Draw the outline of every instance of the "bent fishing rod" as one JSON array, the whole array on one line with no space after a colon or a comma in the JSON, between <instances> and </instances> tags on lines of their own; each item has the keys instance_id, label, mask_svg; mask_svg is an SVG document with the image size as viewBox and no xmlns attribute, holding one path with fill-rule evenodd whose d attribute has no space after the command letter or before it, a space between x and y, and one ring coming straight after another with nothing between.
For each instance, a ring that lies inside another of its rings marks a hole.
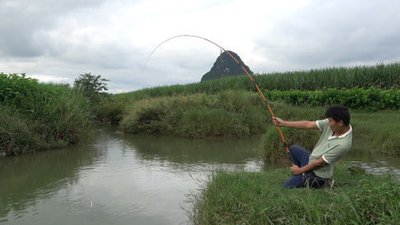
<instances>
[{"instance_id":1,"label":"bent fishing rod","mask_svg":"<svg viewBox=\"0 0 400 225\"><path fill-rule=\"evenodd\" d=\"M266 106L272 117L276 117L273 111L269 102L259 87L253 76L248 72L242 63L228 51L220 45L206 38L196 35L186 34L182 34L180 35L173 36L163 41L154 48L147 59L145 63L143 68L145 68L149 60L155 52L159 48L165 43L171 40L184 37L201 39L214 45L218 47L222 51L229 55L241 68L253 84ZM279 134L286 151L287 152L289 152L287 144L285 138L279 125L276 125Z\"/></svg>"}]
</instances>

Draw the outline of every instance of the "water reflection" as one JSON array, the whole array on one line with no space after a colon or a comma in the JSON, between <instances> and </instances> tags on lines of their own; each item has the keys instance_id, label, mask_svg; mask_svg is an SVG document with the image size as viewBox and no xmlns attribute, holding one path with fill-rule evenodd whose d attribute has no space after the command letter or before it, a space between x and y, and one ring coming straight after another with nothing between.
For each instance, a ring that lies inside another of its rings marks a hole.
<instances>
[{"instance_id":1,"label":"water reflection","mask_svg":"<svg viewBox=\"0 0 400 225\"><path fill-rule=\"evenodd\" d=\"M246 139L189 140L178 138L125 135L114 130L98 130L95 140L82 146L11 158L0 159L0 224L138 224L176 224L185 223L186 218L181 206L185 199L186 194L199 188L200 182L207 180L207 176L216 169L235 170L258 170L262 169L262 163L259 159L260 153L260 136Z\"/></svg>"},{"instance_id":2,"label":"water reflection","mask_svg":"<svg viewBox=\"0 0 400 225\"><path fill-rule=\"evenodd\" d=\"M79 178L79 171L83 168L89 169L93 167L95 162L101 161L102 152L100 148L93 152L96 147L92 145L86 145L82 146L76 146L68 148L50 151L41 152L37 154L22 155L17 157L1 158L0 161L0 218L4 217L10 212L20 217L25 213L27 208L36 204L39 199L51 198L56 191L69 186L76 184Z\"/></svg>"},{"instance_id":3,"label":"water reflection","mask_svg":"<svg viewBox=\"0 0 400 225\"><path fill-rule=\"evenodd\" d=\"M148 160L167 160L171 162L182 163L199 163L203 162L212 163L240 163L249 158L254 158L258 157L262 150L261 135L239 139L228 138L222 139L208 139L196 140L164 136L145 136L141 135L119 134L131 148L136 150L140 158Z\"/></svg>"}]
</instances>

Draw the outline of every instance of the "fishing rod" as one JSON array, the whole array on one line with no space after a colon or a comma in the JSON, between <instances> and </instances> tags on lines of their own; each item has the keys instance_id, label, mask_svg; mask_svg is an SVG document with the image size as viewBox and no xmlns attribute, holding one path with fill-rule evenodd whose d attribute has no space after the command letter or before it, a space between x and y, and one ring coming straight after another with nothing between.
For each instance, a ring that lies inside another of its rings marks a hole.
<instances>
[{"instance_id":1,"label":"fishing rod","mask_svg":"<svg viewBox=\"0 0 400 225\"><path fill-rule=\"evenodd\" d=\"M185 37L194 38L200 39L208 42L216 46L221 50L229 55L241 68L253 84L261 97L272 117L275 117L275 115L268 100L262 92L257 83L253 77L240 62L236 57L235 57L228 51L220 45L206 38L197 35L185 34L180 34L182 35L178 35L170 37L163 41L155 47L149 55L149 56L146 61L143 68L145 68L148 62L157 49L162 45L167 42L174 39L179 38ZM279 125L276 125L279 134L286 151L287 152L289 152L287 144L285 138Z\"/></svg>"}]
</instances>

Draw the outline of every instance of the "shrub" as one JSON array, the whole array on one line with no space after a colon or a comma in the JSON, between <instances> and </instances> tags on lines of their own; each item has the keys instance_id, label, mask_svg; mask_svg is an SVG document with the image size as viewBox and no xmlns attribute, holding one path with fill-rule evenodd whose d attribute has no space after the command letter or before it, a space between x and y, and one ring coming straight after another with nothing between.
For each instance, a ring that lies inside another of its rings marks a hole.
<instances>
[{"instance_id":1,"label":"shrub","mask_svg":"<svg viewBox=\"0 0 400 225\"><path fill-rule=\"evenodd\" d=\"M0 125L0 129L2 137L0 145L5 147L0 150L9 154L16 154L72 144L78 142L84 135L90 121L90 111L85 98L81 93L72 89L67 85L46 84L40 83L36 79L26 78L24 74L20 75L16 74L0 74L1 95L0 100L2 107L0 114L2 122Z\"/></svg>"},{"instance_id":2,"label":"shrub","mask_svg":"<svg viewBox=\"0 0 400 225\"><path fill-rule=\"evenodd\" d=\"M228 91L214 95L198 94L186 96L181 96L153 98L136 101L131 103L126 115L122 121L122 126L125 131L135 133L149 133L166 134L194 138L198 138L214 136L246 136L251 134L262 133L265 131L268 114L261 105L259 96L255 93L239 91Z\"/></svg>"}]
</instances>

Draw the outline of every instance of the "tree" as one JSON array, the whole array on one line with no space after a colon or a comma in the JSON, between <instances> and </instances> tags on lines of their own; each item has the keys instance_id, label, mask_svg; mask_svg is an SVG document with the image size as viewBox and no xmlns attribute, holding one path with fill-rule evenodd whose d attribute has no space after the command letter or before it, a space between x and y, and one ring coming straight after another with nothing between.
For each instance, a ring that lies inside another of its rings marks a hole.
<instances>
[{"instance_id":1,"label":"tree","mask_svg":"<svg viewBox=\"0 0 400 225\"><path fill-rule=\"evenodd\" d=\"M108 90L107 85L108 80L104 78L101 78L101 75L93 75L90 73L84 73L86 74L81 74L78 79L75 79L74 86L77 89L83 92L83 94L91 99L101 93L103 93Z\"/></svg>"}]
</instances>

